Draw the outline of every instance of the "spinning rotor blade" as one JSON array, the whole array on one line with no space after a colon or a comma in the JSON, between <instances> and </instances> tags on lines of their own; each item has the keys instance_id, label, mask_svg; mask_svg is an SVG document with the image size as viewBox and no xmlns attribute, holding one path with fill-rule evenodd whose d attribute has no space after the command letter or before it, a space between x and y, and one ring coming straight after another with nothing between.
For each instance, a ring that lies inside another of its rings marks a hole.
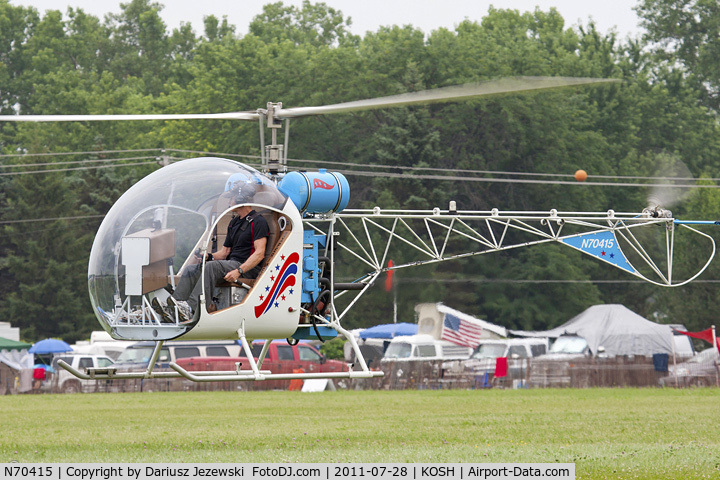
<instances>
[{"instance_id":1,"label":"spinning rotor blade","mask_svg":"<svg viewBox=\"0 0 720 480\"><path fill-rule=\"evenodd\" d=\"M323 106L280 109L275 112L275 116L281 118L293 118L307 116L350 112L383 108L456 101L517 92L542 90L576 86L620 82L616 79L561 77L511 77L471 84L460 85L383 97Z\"/></svg>"},{"instance_id":2,"label":"spinning rotor blade","mask_svg":"<svg viewBox=\"0 0 720 480\"><path fill-rule=\"evenodd\" d=\"M0 115L0 121L25 122L63 122L86 121L121 121L144 120L157 120L212 119L249 120L259 120L260 114L253 112L228 112L230 113L206 114L144 114L92 115Z\"/></svg>"},{"instance_id":3,"label":"spinning rotor blade","mask_svg":"<svg viewBox=\"0 0 720 480\"><path fill-rule=\"evenodd\" d=\"M562 77L510 77L485 82L448 87L377 98L323 106L286 108L288 109L277 108L273 115L277 118L293 118L317 115L350 112L383 108L456 101L518 92L543 90L575 86L589 85L620 82L616 79ZM160 114L76 115L0 115L0 121L23 122L49 122L163 120L221 119L238 120L257 120L267 112L263 110L252 112L235 112L208 114Z\"/></svg>"}]
</instances>

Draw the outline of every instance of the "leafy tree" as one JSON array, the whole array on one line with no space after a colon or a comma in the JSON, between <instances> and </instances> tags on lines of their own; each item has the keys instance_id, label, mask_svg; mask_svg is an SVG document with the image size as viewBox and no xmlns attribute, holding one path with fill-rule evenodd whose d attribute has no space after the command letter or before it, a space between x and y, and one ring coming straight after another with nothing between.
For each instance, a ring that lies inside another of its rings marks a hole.
<instances>
[{"instance_id":1,"label":"leafy tree","mask_svg":"<svg viewBox=\"0 0 720 480\"><path fill-rule=\"evenodd\" d=\"M500 284L489 283L481 292L481 300L489 318L498 323L508 327L526 330L541 330L558 326L591 305L603 303L599 290L589 281L588 265L593 265L594 260L587 258L580 258L578 254L558 245L544 245L522 250L514 259L497 259L508 265L495 272L496 278L503 278L518 283Z\"/></svg>"},{"instance_id":2,"label":"leafy tree","mask_svg":"<svg viewBox=\"0 0 720 480\"><path fill-rule=\"evenodd\" d=\"M235 27L229 24L228 21L227 16L223 16L222 24L213 14L208 16L204 17L204 30L206 39L211 42L233 37L235 31Z\"/></svg>"},{"instance_id":3,"label":"leafy tree","mask_svg":"<svg viewBox=\"0 0 720 480\"><path fill-rule=\"evenodd\" d=\"M92 234L86 229L78 229L78 224L57 219L74 210L75 200L64 184L65 180L60 176L40 175L23 175L12 184L9 193L9 208L4 218L12 223L5 223L2 233L9 240L4 272L15 286L0 305L0 316L10 319L21 328L24 338L61 337L71 340L84 338L94 325L94 317L88 307L86 288L87 256L83 254L87 249ZM24 220L47 217L47 221L29 222Z\"/></svg>"},{"instance_id":4,"label":"leafy tree","mask_svg":"<svg viewBox=\"0 0 720 480\"><path fill-rule=\"evenodd\" d=\"M159 16L163 4L149 0L134 0L121 4L121 12L101 20L78 9L45 12L0 2L0 108L5 113L193 113L253 110L279 100L286 106L323 105L507 76L552 75L622 78L618 85L501 96L473 101L292 120L290 157L292 167L315 168L314 160L340 162L351 183L352 207L371 206L417 208L444 207L453 199L463 209L637 211L646 205L647 189L591 186L430 180L421 177L427 167L470 177L472 171L548 174L568 178L580 167L592 175L654 177L661 158L668 157L684 160L693 174L714 178L720 164L720 137L712 108L717 108L716 23L717 7L713 2L645 0L638 7L649 33L648 39L619 42L613 33L601 34L593 23L572 30L556 10L525 12L492 8L484 19L426 33L410 26L384 27L360 37L349 34L350 19L325 4L305 2L300 7L271 3L251 23L249 33L241 38L225 18L205 17L204 34L198 38L187 23L170 33ZM0 175L0 274L0 314L21 325L26 339L57 335L80 339L92 325L86 296L85 267L97 218L78 221L15 222L37 218L102 215L127 186L159 166L147 159L136 166L67 170L66 161L105 160L108 149L169 148L257 155L257 125L223 121L177 122L78 123L0 125L1 153L96 152L49 158L46 167L13 167L23 175ZM710 284L694 284L673 291L645 284L627 288L627 275L566 249L546 245L397 272L400 320L411 320L416 302L437 301L508 326L536 329L556 325L594 303L622 303L644 315L700 327L712 321L711 306L718 300ZM344 324L352 328L390 320L394 294L375 287L353 310ZM716 218L714 190L708 189L673 208L679 216ZM703 245L691 242L677 250L677 264L698 262ZM378 177L371 164L391 165L403 179ZM2 157L3 165L35 162L34 157ZM392 254L396 262L411 254L401 250ZM713 264L703 278L717 278ZM57 172L27 173L40 168ZM37 192L50 192L37 201Z\"/></svg>"},{"instance_id":5,"label":"leafy tree","mask_svg":"<svg viewBox=\"0 0 720 480\"><path fill-rule=\"evenodd\" d=\"M33 37L35 27L39 20L39 16L36 9L10 5L7 0L0 0L0 86L0 113L5 114L12 114L14 106L19 103L31 93L31 85L23 81L22 74L29 67L26 52L28 40Z\"/></svg>"},{"instance_id":6,"label":"leafy tree","mask_svg":"<svg viewBox=\"0 0 720 480\"><path fill-rule=\"evenodd\" d=\"M168 70L172 45L166 31L166 27L159 14L163 7L161 4L148 0L133 0L128 3L121 4L121 14L108 14L109 24L112 33L108 53L111 71L119 78L137 77L143 80L147 92L156 95L162 91L164 80L162 76Z\"/></svg>"},{"instance_id":7,"label":"leafy tree","mask_svg":"<svg viewBox=\"0 0 720 480\"><path fill-rule=\"evenodd\" d=\"M313 4L308 0L304 0L301 8L293 6L286 6L281 2L268 4L263 7L263 13L255 17L250 25L250 32L266 43L281 42L287 39L296 45L328 46L342 41L350 35L348 29L351 24L350 20L343 17L342 13L322 3Z\"/></svg>"},{"instance_id":8,"label":"leafy tree","mask_svg":"<svg viewBox=\"0 0 720 480\"><path fill-rule=\"evenodd\" d=\"M706 105L716 110L720 107L720 66L716 60L720 55L720 4L714 0L642 0L635 9L642 20L642 25L647 31L647 40L655 44L659 58L673 68L676 62L681 62L684 66L684 72L689 78L693 86L704 93L704 101Z\"/></svg>"},{"instance_id":9,"label":"leafy tree","mask_svg":"<svg viewBox=\"0 0 720 480\"><path fill-rule=\"evenodd\" d=\"M321 345L320 350L327 358L340 360L344 360L344 339L340 337L337 337L333 339L325 342Z\"/></svg>"}]
</instances>

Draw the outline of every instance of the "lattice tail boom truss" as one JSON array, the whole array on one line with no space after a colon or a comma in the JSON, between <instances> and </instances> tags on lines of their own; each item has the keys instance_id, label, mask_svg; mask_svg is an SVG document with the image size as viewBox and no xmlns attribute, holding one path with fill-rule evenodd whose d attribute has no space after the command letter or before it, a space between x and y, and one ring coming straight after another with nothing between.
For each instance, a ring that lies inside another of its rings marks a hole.
<instances>
[{"instance_id":1,"label":"lattice tail boom truss","mask_svg":"<svg viewBox=\"0 0 720 480\"><path fill-rule=\"evenodd\" d=\"M320 218L306 219L306 227L328 235L334 246L328 252L336 271L340 256L366 268L366 272L356 277L356 282L370 286L380 274L391 269L400 269L554 242L561 243L611 265L647 282L662 286L671 287L683 285L695 279L707 268L715 254L715 242L712 237L694 228L692 224L715 224L716 222L685 222L671 218L655 218L647 213L585 212L501 212L496 209L489 211L461 211L453 212L445 210L419 211L375 210L350 210ZM673 277L676 232L681 230L697 235L708 248L709 256L690 275L679 281ZM396 260L391 252L394 247L401 247L405 258L414 258L388 267L388 259ZM665 239L647 242L648 232ZM349 308L342 312L334 312L334 317L341 318ZM362 288L357 295L364 293L368 288ZM341 292L337 296L349 293Z\"/></svg>"}]
</instances>

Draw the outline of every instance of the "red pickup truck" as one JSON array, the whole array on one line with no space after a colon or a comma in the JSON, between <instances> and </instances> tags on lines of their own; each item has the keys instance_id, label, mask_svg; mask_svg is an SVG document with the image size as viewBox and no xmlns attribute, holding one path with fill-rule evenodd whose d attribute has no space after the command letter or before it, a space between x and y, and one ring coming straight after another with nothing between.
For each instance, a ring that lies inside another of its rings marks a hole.
<instances>
[{"instance_id":1,"label":"red pickup truck","mask_svg":"<svg viewBox=\"0 0 720 480\"><path fill-rule=\"evenodd\" d=\"M348 371L347 363L336 360L328 359L310 344L300 343L296 345L289 345L286 341L278 340L271 343L260 370L268 370L276 374L294 373L292 371L302 369L304 373L333 372ZM237 361L242 363L242 369L250 369L247 358L243 357L196 357L177 359L177 364L189 371L228 371L235 370ZM256 390L279 389L287 390L290 385L290 380L265 380L263 381L248 381L238 382L246 389ZM256 361L262 350L264 342L254 342L251 346Z\"/></svg>"}]
</instances>

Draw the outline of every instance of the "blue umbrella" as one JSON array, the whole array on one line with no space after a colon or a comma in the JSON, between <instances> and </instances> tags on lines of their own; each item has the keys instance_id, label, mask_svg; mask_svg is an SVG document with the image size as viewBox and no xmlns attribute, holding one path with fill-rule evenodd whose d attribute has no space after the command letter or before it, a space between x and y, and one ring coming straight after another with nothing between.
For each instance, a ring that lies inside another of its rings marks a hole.
<instances>
[{"instance_id":1,"label":"blue umbrella","mask_svg":"<svg viewBox=\"0 0 720 480\"><path fill-rule=\"evenodd\" d=\"M29 353L38 354L45 354L60 353L65 352L72 351L72 347L64 341L57 339L46 339L36 342L28 351Z\"/></svg>"},{"instance_id":2,"label":"blue umbrella","mask_svg":"<svg viewBox=\"0 0 720 480\"><path fill-rule=\"evenodd\" d=\"M418 331L418 324L402 323L394 323L392 324L387 324L374 326L361 331L359 335L361 339L374 338L390 339L397 336L410 335L415 335Z\"/></svg>"}]
</instances>

